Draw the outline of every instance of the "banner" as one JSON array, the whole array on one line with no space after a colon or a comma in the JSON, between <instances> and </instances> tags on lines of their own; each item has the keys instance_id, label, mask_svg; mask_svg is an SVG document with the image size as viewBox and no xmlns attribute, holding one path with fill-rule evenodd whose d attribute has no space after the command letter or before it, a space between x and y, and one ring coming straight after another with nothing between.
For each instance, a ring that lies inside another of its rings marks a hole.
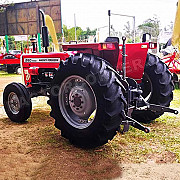
<instances>
[{"instance_id":1,"label":"banner","mask_svg":"<svg viewBox=\"0 0 180 180\"><path fill-rule=\"evenodd\" d=\"M18 3L14 4L8 6L5 11L0 13L0 36L9 35L32 35L36 34L40 32L40 26L41 24L39 20L39 9L43 9L44 13L51 16L53 20L55 27L57 33L61 33L61 0L41 0L39 1L34 1L22 3Z\"/></svg>"}]
</instances>

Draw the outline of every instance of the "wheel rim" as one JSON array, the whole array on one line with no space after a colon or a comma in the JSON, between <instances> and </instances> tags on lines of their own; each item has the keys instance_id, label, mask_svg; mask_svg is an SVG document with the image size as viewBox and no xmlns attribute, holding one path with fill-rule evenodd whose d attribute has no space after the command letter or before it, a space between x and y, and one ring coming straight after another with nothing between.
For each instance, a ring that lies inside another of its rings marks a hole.
<instances>
[{"instance_id":1,"label":"wheel rim","mask_svg":"<svg viewBox=\"0 0 180 180\"><path fill-rule=\"evenodd\" d=\"M16 71L18 75L19 74L20 76L21 72L21 68L20 67L16 69L18 70Z\"/></svg>"},{"instance_id":2,"label":"wheel rim","mask_svg":"<svg viewBox=\"0 0 180 180\"><path fill-rule=\"evenodd\" d=\"M143 91L142 95L146 102L149 102L152 96L153 88L151 80L147 74L145 73L144 73L141 85L141 87Z\"/></svg>"},{"instance_id":3,"label":"wheel rim","mask_svg":"<svg viewBox=\"0 0 180 180\"><path fill-rule=\"evenodd\" d=\"M18 114L20 110L20 102L18 97L16 93L12 92L8 95L8 104L10 111L14 114Z\"/></svg>"},{"instance_id":4,"label":"wheel rim","mask_svg":"<svg viewBox=\"0 0 180 180\"><path fill-rule=\"evenodd\" d=\"M90 85L85 79L81 77L76 75L72 75L64 80L60 87L59 91L59 95L58 97L60 110L63 116L68 123L72 126L79 129L83 129L89 127L92 123L94 121L97 109L97 103L94 91Z\"/></svg>"}]
</instances>

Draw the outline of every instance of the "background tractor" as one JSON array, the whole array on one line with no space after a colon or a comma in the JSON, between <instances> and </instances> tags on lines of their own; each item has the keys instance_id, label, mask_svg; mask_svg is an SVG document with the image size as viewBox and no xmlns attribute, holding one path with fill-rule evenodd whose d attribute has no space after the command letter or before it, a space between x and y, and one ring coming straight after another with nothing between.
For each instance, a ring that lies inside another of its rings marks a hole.
<instances>
[{"instance_id":1,"label":"background tractor","mask_svg":"<svg viewBox=\"0 0 180 180\"><path fill-rule=\"evenodd\" d=\"M177 8L175 20L174 24L172 37L169 39L165 45L163 51L162 49L163 57L161 59L168 67L170 71L173 75L173 79L176 84L180 87L180 83L178 75L180 74L180 64L179 60L180 54L180 19L179 21L180 13L180 0L179 0L177 4Z\"/></svg>"},{"instance_id":2,"label":"background tractor","mask_svg":"<svg viewBox=\"0 0 180 180\"><path fill-rule=\"evenodd\" d=\"M12 73L16 72L17 74L21 74L20 61L21 52L17 51L19 52L14 52L2 54L0 54L0 61L1 69L9 73Z\"/></svg>"},{"instance_id":3,"label":"background tractor","mask_svg":"<svg viewBox=\"0 0 180 180\"><path fill-rule=\"evenodd\" d=\"M175 110L168 108L173 98L173 87L172 77L167 67L157 56L148 53L148 49L156 48L156 44L150 43L146 43L125 44L126 38L123 36L123 44L119 45L119 38L108 37L105 42L101 43L85 44L75 44L63 45L64 51L75 51L78 53L71 57L68 53L48 53L48 33L45 21L45 14L41 11L43 22L42 30L43 44L46 53L23 54L21 58L22 72L24 80L24 85L19 83L12 83L6 86L3 96L4 107L8 116L12 121L19 122L25 121L29 118L32 108L31 98L39 96L49 96L48 104L52 107L50 115L55 119L55 126L61 130L61 135L69 140L74 144L85 147L95 147L106 143L113 138L117 131L125 132L128 131L130 125L147 133L150 132L148 128L143 126L140 122L150 122L161 115L165 112L179 113ZM119 129L121 124L124 129Z\"/></svg>"}]
</instances>

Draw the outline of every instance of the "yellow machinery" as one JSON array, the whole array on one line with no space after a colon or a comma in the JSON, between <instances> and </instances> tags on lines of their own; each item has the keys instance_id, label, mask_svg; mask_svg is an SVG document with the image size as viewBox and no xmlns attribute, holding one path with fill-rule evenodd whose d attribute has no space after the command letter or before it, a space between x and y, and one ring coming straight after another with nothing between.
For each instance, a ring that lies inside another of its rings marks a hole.
<instances>
[{"instance_id":1,"label":"yellow machinery","mask_svg":"<svg viewBox=\"0 0 180 180\"><path fill-rule=\"evenodd\" d=\"M55 27L52 19L49 15L45 15L45 19L46 25L48 28L50 36L51 35L55 48L55 52L60 52L59 49L58 40L57 39Z\"/></svg>"},{"instance_id":2,"label":"yellow machinery","mask_svg":"<svg viewBox=\"0 0 180 180\"><path fill-rule=\"evenodd\" d=\"M177 9L175 21L174 26L172 38L172 45L175 47L179 48L180 51L180 0L178 0Z\"/></svg>"}]
</instances>

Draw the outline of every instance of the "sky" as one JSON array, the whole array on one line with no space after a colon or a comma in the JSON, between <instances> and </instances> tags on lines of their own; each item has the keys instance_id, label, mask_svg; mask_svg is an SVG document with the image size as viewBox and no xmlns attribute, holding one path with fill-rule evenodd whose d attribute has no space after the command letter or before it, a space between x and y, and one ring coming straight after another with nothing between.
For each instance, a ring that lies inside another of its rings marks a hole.
<instances>
[{"instance_id":1,"label":"sky","mask_svg":"<svg viewBox=\"0 0 180 180\"><path fill-rule=\"evenodd\" d=\"M69 26L73 26L74 22L74 12L76 15L76 25L84 28L88 27L95 28L102 27L108 25L108 10L111 10L112 13L130 15L135 16L136 22L136 26L137 26L147 19L152 17L156 14L159 19L160 19L162 28L168 24L175 19L176 7L177 0L121 0L62 0L62 15L63 23ZM112 15L111 19L113 26L121 26L128 21L132 24L133 19L125 17L119 16L114 16Z\"/></svg>"},{"instance_id":2,"label":"sky","mask_svg":"<svg viewBox=\"0 0 180 180\"><path fill-rule=\"evenodd\" d=\"M151 18L155 15L159 18L161 27L162 28L170 24L170 22L175 20L176 8L176 4L178 0L61 0L62 22L69 28L74 26L74 13L76 17L76 25L80 27L85 30L88 26L91 29L99 28L108 25L108 10L111 10L112 13L128 15L135 16L136 24L136 28L140 24L142 24L146 19ZM133 24L133 18L111 15L111 23L116 30L119 29L120 31L129 20L131 27ZM29 0L15 0L12 2L23 2Z\"/></svg>"}]
</instances>

